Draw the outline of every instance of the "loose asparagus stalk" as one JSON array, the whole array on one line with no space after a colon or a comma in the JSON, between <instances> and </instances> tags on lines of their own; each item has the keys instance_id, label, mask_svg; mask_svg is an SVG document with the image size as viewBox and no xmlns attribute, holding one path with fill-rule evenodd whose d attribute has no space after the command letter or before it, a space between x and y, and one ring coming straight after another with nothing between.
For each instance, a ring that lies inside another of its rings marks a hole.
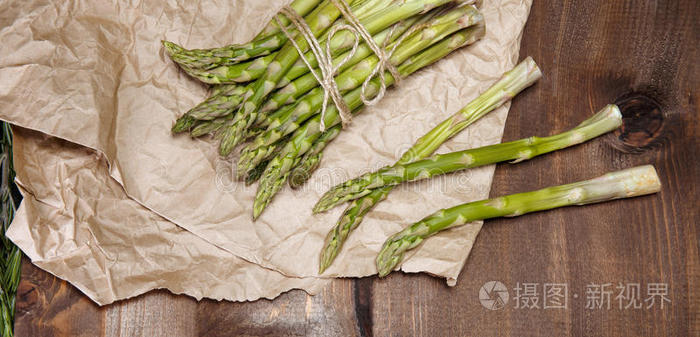
<instances>
[{"instance_id":1,"label":"loose asparagus stalk","mask_svg":"<svg viewBox=\"0 0 700 337\"><path fill-rule=\"evenodd\" d=\"M510 71L504 74L502 78L461 110L441 123L418 140L413 147L404 153L397 163L401 165L427 157L446 141L463 130L474 122L511 99L538 80L542 76L539 68L531 57L527 58ZM355 229L361 222L366 214L378 203L387 197L394 187L389 186L376 189L364 197L352 201L343 213L335 227L328 233L324 247L321 253L319 270L321 274L334 260L351 231Z\"/></svg>"},{"instance_id":2,"label":"loose asparagus stalk","mask_svg":"<svg viewBox=\"0 0 700 337\"><path fill-rule=\"evenodd\" d=\"M253 213L254 219L258 217L288 177L290 170L295 167L303 153L304 155L319 136L320 115L312 118L301 128L296 131L280 153L270 161L262 177L255 200ZM412 57L401 65L398 70L402 76L406 76L422 68L435 62L455 50L472 43L483 36L483 26L474 26L458 32L429 48L417 55ZM350 109L355 110L362 106L361 93L363 88L357 88L346 95L344 98ZM331 105L327 110L324 122L327 127L333 127L341 122L337 108ZM367 88L367 96L372 97L378 92L379 86L378 80L374 79ZM394 79L388 71L385 75L385 82L388 87L394 83Z\"/></svg>"},{"instance_id":3,"label":"loose asparagus stalk","mask_svg":"<svg viewBox=\"0 0 700 337\"><path fill-rule=\"evenodd\" d=\"M622 117L617 105L608 105L599 112L573 129L557 135L542 138L532 137L511 142L487 146L444 154L402 165L387 166L374 173L369 173L341 184L328 191L318 202L315 209L320 210L327 210L343 202L356 199L371 193L373 189L388 186L394 186L407 181L427 179L434 176L506 161L518 162L531 159L537 156L582 143L618 128L622 123Z\"/></svg>"},{"instance_id":4,"label":"loose asparagus stalk","mask_svg":"<svg viewBox=\"0 0 700 337\"><path fill-rule=\"evenodd\" d=\"M319 137L306 154L302 157L300 162L291 172L289 181L290 187L295 188L295 189L300 187L309 179L311 175L318 167L320 163L323 151L328 144L339 135L342 130L342 125L337 125L327 130Z\"/></svg>"},{"instance_id":5,"label":"loose asparagus stalk","mask_svg":"<svg viewBox=\"0 0 700 337\"><path fill-rule=\"evenodd\" d=\"M236 116L236 120L221 143L220 148L220 154L224 156L229 154L242 139L243 131L256 120L258 111L265 98L277 85L281 79L299 57L297 50L289 44L282 49L268 69L265 75L256 81L254 87L254 94L242 105L241 110ZM445 4L451 0L409 0L399 3L395 3L369 16L360 22L370 34L375 34L400 21L419 13L424 13L435 7ZM339 31L330 41L331 48L334 52L334 56L350 48L354 41L354 36L349 31ZM306 52L308 45L305 39L298 38L297 43L302 52ZM337 9L333 6L332 10L328 10L328 15L337 17L339 14ZM321 30L317 27L311 30L318 33ZM310 28L320 24L312 25L312 19L309 23Z\"/></svg>"},{"instance_id":6,"label":"loose asparagus stalk","mask_svg":"<svg viewBox=\"0 0 700 337\"><path fill-rule=\"evenodd\" d=\"M568 206L589 204L656 193L660 191L661 185L659 178L653 166L647 165L610 173L590 180L546 188L535 191L510 195L498 198L473 202L442 210L435 213L391 236L384 244L376 260L378 272L381 277L388 275L402 260L405 252L416 247L425 239L443 230L468 223L474 221L498 217L514 217L533 212Z\"/></svg>"},{"instance_id":7,"label":"loose asparagus stalk","mask_svg":"<svg viewBox=\"0 0 700 337\"><path fill-rule=\"evenodd\" d=\"M465 6L451 10L433 20L423 29L417 30L409 37L404 40L391 57L392 64L401 64L411 56L436 43L440 42L447 36L457 31L473 25L481 23L483 19L480 13L470 6ZM238 172L244 172L259 164L249 159L257 157L256 152L266 152L265 147L272 144L282 137L295 131L305 121L319 112L323 103L323 89L316 86L304 99L297 101L296 106L293 111L279 116L278 120L273 121L274 128L269 126L267 131L244 149L238 163ZM343 94L361 85L369 75L379 60L377 56L370 56L336 77L339 91Z\"/></svg>"},{"instance_id":8,"label":"loose asparagus stalk","mask_svg":"<svg viewBox=\"0 0 700 337\"><path fill-rule=\"evenodd\" d=\"M174 43L167 41L162 41L171 58L183 68L196 69L210 69L218 66L235 64L259 56L266 55L275 50L279 49L287 40L286 36L282 33L275 20L271 20L262 32L250 42L245 44L234 44L218 48L188 50ZM289 6L301 16L305 16L311 12L322 0L295 0ZM282 15L277 16L284 25L289 25L289 21Z\"/></svg>"}]
</instances>

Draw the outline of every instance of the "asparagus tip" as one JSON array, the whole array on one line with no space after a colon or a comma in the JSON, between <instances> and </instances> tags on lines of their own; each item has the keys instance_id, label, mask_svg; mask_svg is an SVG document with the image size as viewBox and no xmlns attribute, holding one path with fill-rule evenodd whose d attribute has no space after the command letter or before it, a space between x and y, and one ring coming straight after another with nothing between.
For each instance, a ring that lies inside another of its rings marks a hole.
<instances>
[{"instance_id":1,"label":"asparagus tip","mask_svg":"<svg viewBox=\"0 0 700 337\"><path fill-rule=\"evenodd\" d=\"M165 40L161 40L161 42L164 47L168 53L171 57L185 50L186 49L172 42Z\"/></svg>"},{"instance_id":2,"label":"asparagus tip","mask_svg":"<svg viewBox=\"0 0 700 337\"><path fill-rule=\"evenodd\" d=\"M312 213L315 214L321 213L327 211L327 208L323 199L321 199L315 204L312 210Z\"/></svg>"},{"instance_id":3,"label":"asparagus tip","mask_svg":"<svg viewBox=\"0 0 700 337\"><path fill-rule=\"evenodd\" d=\"M376 259L376 264L378 272L378 277L384 277L391 273L398 264L403 258L403 254L406 249L400 249L406 245L401 245L395 242L388 240L378 255Z\"/></svg>"},{"instance_id":4,"label":"asparagus tip","mask_svg":"<svg viewBox=\"0 0 700 337\"><path fill-rule=\"evenodd\" d=\"M246 187L252 184L261 178L262 175L269 162L269 160L262 162L252 169L251 169L247 171L245 171L245 169L243 174L241 174L241 179L245 180Z\"/></svg>"},{"instance_id":5,"label":"asparagus tip","mask_svg":"<svg viewBox=\"0 0 700 337\"><path fill-rule=\"evenodd\" d=\"M253 220L257 220L257 219L261 214L265 207L265 204L258 203L256 199L256 202L254 202L253 215Z\"/></svg>"},{"instance_id":6,"label":"asparagus tip","mask_svg":"<svg viewBox=\"0 0 700 337\"><path fill-rule=\"evenodd\" d=\"M196 120L187 115L184 115L177 119L177 120L173 126L172 127L171 132L175 134L187 131L194 125L195 121Z\"/></svg>"},{"instance_id":7,"label":"asparagus tip","mask_svg":"<svg viewBox=\"0 0 700 337\"><path fill-rule=\"evenodd\" d=\"M332 263L336 257L338 253L339 249L338 245L338 241L335 236L336 230L331 230L327 235L323 248L321 252L319 264L319 274L322 274Z\"/></svg>"},{"instance_id":8,"label":"asparagus tip","mask_svg":"<svg viewBox=\"0 0 700 337\"><path fill-rule=\"evenodd\" d=\"M230 137L229 133L227 132L223 137L220 142L219 151L220 156L225 157L232 153L234 149L237 144L236 143L235 138Z\"/></svg>"},{"instance_id":9,"label":"asparagus tip","mask_svg":"<svg viewBox=\"0 0 700 337\"><path fill-rule=\"evenodd\" d=\"M306 170L293 170L290 176L289 184L291 188L296 189L300 188L309 178L310 176Z\"/></svg>"}]
</instances>

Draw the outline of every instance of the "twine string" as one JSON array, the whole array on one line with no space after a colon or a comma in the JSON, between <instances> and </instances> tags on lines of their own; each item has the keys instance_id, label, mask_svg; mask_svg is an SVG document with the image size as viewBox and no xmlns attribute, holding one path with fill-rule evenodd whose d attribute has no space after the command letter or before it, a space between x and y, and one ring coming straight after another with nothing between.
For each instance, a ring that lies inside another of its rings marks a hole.
<instances>
[{"instance_id":1,"label":"twine string","mask_svg":"<svg viewBox=\"0 0 700 337\"><path fill-rule=\"evenodd\" d=\"M352 118L351 110L347 105L340 92L334 78L337 74L338 70L354 56L362 38L379 60L378 63L364 82L361 89L361 98L363 103L368 106L374 105L382 99L386 91L385 71L389 72L397 84L401 79L399 71L390 61L393 54L404 38L410 34L406 33L401 36L391 49L387 51L387 46L400 22L394 26L387 36L381 48L377 44L370 34L353 14L348 4L343 0L331 0L349 24L337 24L328 32L325 51L321 47L319 42L314 35L311 29L302 17L288 6L283 7L280 13L288 18L307 42L311 51L316 58L321 74L319 75L304 56L304 51L276 15L275 19L279 27L299 53L302 60L309 69L311 73L324 90L324 97L321 112L321 119L319 127L321 132L325 132L325 117L329 99L332 99L338 110L343 126L349 125ZM353 46L349 53L333 67L333 62L331 40L339 31L348 31L354 38ZM371 80L378 76L380 87L375 97L369 101L366 94ZM410 29L411 34L416 29Z\"/></svg>"}]
</instances>

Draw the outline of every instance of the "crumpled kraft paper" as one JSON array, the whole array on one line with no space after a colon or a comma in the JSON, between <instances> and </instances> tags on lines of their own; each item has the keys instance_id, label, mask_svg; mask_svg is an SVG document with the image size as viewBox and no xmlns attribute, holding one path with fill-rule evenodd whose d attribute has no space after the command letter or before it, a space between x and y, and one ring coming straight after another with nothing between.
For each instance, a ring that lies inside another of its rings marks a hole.
<instances>
[{"instance_id":1,"label":"crumpled kraft paper","mask_svg":"<svg viewBox=\"0 0 700 337\"><path fill-rule=\"evenodd\" d=\"M329 281L317 278L288 278L279 273L248 262L205 241L157 215L130 199L119 184L109 176L106 164L93 150L25 129L14 128L14 156L17 173L17 183L25 197L7 234L39 267L69 281L100 305L135 296L156 288L166 288L175 293L184 293L199 299L203 297L239 301L272 298L290 289L300 288L314 294Z\"/></svg>"},{"instance_id":2,"label":"crumpled kraft paper","mask_svg":"<svg viewBox=\"0 0 700 337\"><path fill-rule=\"evenodd\" d=\"M317 276L318 255L326 232L335 224L343 207L315 216L310 213L313 203L332 185L382 165L393 163L417 138L479 94L516 63L522 30L528 16L531 0L495 0L482 3L488 33L483 40L406 79L377 105L366 109L327 149L321 167L302 190L283 189L258 221L252 222L251 210L255 187L231 180L231 164L236 158L220 159L216 154L216 142L209 139L192 140L185 136L172 137L169 130L176 117L206 97L205 88L182 73L164 54L159 40L171 40L190 48L216 46L250 39L282 4L260 0L195 2L177 1L68 1L50 4L32 0L6 8L0 39L4 48L0 51L0 99L2 119L101 151L110 163L110 175L122 184L132 199L200 237L247 260L292 276ZM390 234L440 208L487 197L494 167L486 167L432 180L399 187L369 215L349 239L342 253L324 276L366 276L376 272L373 261L383 241ZM448 278L453 285L482 224L476 223L445 232L427 241L401 268L405 271L430 273ZM491 113L448 143L442 150L455 150L499 142L507 113L507 105Z\"/></svg>"}]
</instances>

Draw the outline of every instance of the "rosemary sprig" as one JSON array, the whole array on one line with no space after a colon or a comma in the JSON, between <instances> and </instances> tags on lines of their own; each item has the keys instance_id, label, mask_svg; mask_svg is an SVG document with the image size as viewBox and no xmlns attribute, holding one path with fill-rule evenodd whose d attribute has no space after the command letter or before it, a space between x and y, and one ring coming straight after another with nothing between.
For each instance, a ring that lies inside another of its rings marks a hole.
<instances>
[{"instance_id":1,"label":"rosemary sprig","mask_svg":"<svg viewBox=\"0 0 700 337\"><path fill-rule=\"evenodd\" d=\"M4 235L15 214L17 194L14 184L15 175L12 158L12 132L9 124L0 121L1 136L0 141L0 196L1 208L0 212L2 227L0 235L0 331L3 337L13 337L13 331L15 304L15 297L20 278L21 251Z\"/></svg>"}]
</instances>

